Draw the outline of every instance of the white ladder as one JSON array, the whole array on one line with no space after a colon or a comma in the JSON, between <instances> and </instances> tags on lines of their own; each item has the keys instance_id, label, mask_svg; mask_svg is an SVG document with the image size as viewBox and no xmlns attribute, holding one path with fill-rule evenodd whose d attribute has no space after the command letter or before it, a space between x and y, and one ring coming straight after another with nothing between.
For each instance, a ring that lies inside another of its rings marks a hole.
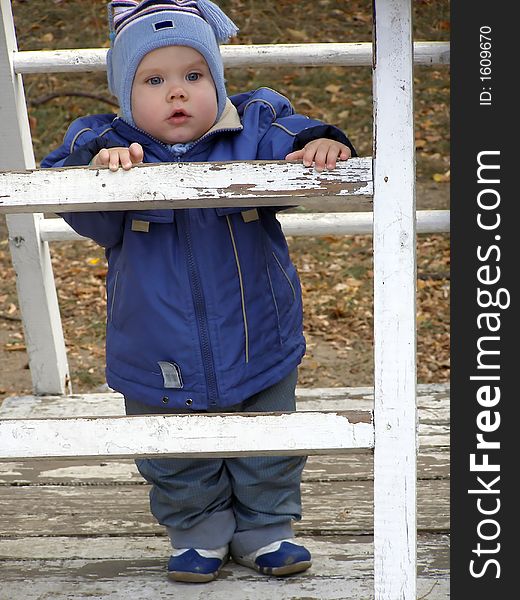
<instances>
[{"instance_id":1,"label":"white ladder","mask_svg":"<svg viewBox=\"0 0 520 600\"><path fill-rule=\"evenodd\" d=\"M223 417L130 417L41 421L21 420L0 422L0 459L52 456L70 457L198 454L202 456L217 455L328 453L374 447L374 582L376 600L416 599L416 464L415 255L416 231L413 116L413 61L430 64L448 61L449 51L447 43L416 44L412 43L411 0L377 0L373 49L371 44L321 44L268 47L224 46L223 55L227 68L244 64L357 65L374 63L374 130L373 185L375 390L374 422L369 415L345 415L314 413L248 418L236 414ZM11 248L35 394L70 392L70 381L47 241L77 237L64 223L48 220L34 211L54 211L65 190L72 191L66 173L47 171L44 177L52 181L51 194L38 182L39 173L14 173L35 167L21 75L30 72L102 69L105 50L18 52L9 0L0 0L3 27L0 31L0 96L2 139L0 146L0 170L9 172L0 177L0 210L7 213ZM327 233L327 217L333 222L334 232L371 231L370 215L307 216L286 216L285 232ZM354 159L336 171L342 181L356 180L359 193L370 193L366 179L366 159ZM416 217L422 231L447 231L449 220L445 210ZM106 184L104 197L97 193L96 202L122 195L119 183L106 171L98 179ZM258 175L266 179L262 166L246 165L239 176L245 184ZM109 447L116 428L127 449L124 454ZM325 179L334 187L334 176L306 175L307 181L323 187ZM83 185L91 186L94 177L87 170L74 169L75 178L84 177ZM132 170L131 177L135 178L158 165ZM215 202L230 205L229 196L222 195ZM197 429L198 441L190 443L192 427ZM124 201L133 203L130 184ZM82 202L81 187L76 185L78 202ZM283 188L280 180L270 197ZM164 174L174 186L172 171ZM235 198L235 205L244 205L244 200ZM277 205L290 202L276 197ZM174 428L176 436L163 435ZM56 449L56 433L62 441ZM289 167L296 174L297 164Z\"/></svg>"}]
</instances>

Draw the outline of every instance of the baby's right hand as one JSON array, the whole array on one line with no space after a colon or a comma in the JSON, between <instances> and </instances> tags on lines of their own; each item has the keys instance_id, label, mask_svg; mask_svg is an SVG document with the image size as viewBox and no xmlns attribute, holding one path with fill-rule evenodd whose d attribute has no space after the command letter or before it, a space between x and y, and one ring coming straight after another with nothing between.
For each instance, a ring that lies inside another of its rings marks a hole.
<instances>
[{"instance_id":1,"label":"baby's right hand","mask_svg":"<svg viewBox=\"0 0 520 600\"><path fill-rule=\"evenodd\" d=\"M125 170L131 169L133 165L141 163L144 156L144 152L142 146L138 143L132 143L129 148L122 147L106 148L101 150L94 158L90 164L94 166L108 166L111 171L117 171L120 165Z\"/></svg>"}]
</instances>

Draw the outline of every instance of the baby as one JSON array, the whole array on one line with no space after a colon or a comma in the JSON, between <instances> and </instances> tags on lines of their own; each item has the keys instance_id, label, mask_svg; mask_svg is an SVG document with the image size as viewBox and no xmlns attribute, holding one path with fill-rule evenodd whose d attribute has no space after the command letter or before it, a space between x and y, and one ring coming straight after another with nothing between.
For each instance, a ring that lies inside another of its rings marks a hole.
<instances>
[{"instance_id":1,"label":"baby","mask_svg":"<svg viewBox=\"0 0 520 600\"><path fill-rule=\"evenodd\" d=\"M105 247L108 262L107 297L106 375L109 386L123 394L127 414L294 411L297 368L305 352L300 284L274 207L236 208L147 210L71 213L61 215L78 232ZM338 160L347 160L355 151L345 135L337 128L295 113L288 99L267 87L227 97L219 45L238 32L232 21L210 0L112 1L109 6L111 45L107 58L109 86L120 102L120 113L81 117L71 125L61 146L42 161L42 167L89 165L128 169L137 163L252 160L292 160L320 170L334 168ZM294 539L292 522L301 519L300 485L305 456L136 460L140 473L151 483L150 504L153 515L167 529L173 550L168 565L168 576L175 581L204 582L214 579L229 558L266 575L281 576L302 572L311 566L311 553Z\"/></svg>"}]
</instances>

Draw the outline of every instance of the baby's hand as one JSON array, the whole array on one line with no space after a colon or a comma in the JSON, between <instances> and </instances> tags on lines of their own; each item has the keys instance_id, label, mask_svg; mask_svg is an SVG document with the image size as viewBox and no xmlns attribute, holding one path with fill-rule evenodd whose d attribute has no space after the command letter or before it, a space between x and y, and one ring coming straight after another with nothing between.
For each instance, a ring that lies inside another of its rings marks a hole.
<instances>
[{"instance_id":1,"label":"baby's hand","mask_svg":"<svg viewBox=\"0 0 520 600\"><path fill-rule=\"evenodd\" d=\"M307 143L304 148L294 152L289 153L284 160L293 161L297 161L302 160L304 166L311 167L314 161L316 171L322 171L326 168L330 170L335 168L338 159L344 161L351 157L351 151L346 145L334 140L324 138L320 138Z\"/></svg>"},{"instance_id":2,"label":"baby's hand","mask_svg":"<svg viewBox=\"0 0 520 600\"><path fill-rule=\"evenodd\" d=\"M132 143L129 148L122 147L118 147L103 149L95 156L91 163L94 166L108 166L111 171L117 171L120 165L125 170L129 170L134 165L142 162L144 155L142 146L138 143Z\"/></svg>"}]
</instances>

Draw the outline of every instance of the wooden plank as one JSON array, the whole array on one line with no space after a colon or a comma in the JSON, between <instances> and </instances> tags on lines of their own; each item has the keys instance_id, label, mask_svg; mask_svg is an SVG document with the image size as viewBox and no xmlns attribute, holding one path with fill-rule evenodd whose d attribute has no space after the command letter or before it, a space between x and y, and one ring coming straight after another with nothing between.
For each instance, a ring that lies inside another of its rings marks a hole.
<instances>
[{"instance_id":1,"label":"wooden plank","mask_svg":"<svg viewBox=\"0 0 520 600\"><path fill-rule=\"evenodd\" d=\"M374 394L374 388L371 386L353 386L349 387L308 387L310 388L297 387L296 392L299 400L308 399L321 399L325 400L344 397L353 398L365 398L373 400ZM438 382L436 383L418 383L416 387L417 399L419 400L424 397L448 397L450 389L450 382Z\"/></svg>"},{"instance_id":2,"label":"wooden plank","mask_svg":"<svg viewBox=\"0 0 520 600\"><path fill-rule=\"evenodd\" d=\"M277 216L285 235L290 236L358 235L371 235L373 228L372 212L358 212L356 213L320 213L298 214L281 214ZM75 232L62 218L47 218L39 221L39 230L41 239L48 242L65 241L85 241L89 239ZM417 222L417 233L437 233L450 232L450 210L426 210L416 212Z\"/></svg>"},{"instance_id":3,"label":"wooden plank","mask_svg":"<svg viewBox=\"0 0 520 600\"><path fill-rule=\"evenodd\" d=\"M0 486L0 537L41 535L60 536L91 536L160 535L165 532L150 514L148 496L150 485L137 485L29 486ZM374 532L373 481L303 482L302 489L303 520L294 525L296 531L304 535L370 535ZM417 485L418 531L448 532L450 527L449 492L450 480L420 480Z\"/></svg>"},{"instance_id":4,"label":"wooden plank","mask_svg":"<svg viewBox=\"0 0 520 600\"><path fill-rule=\"evenodd\" d=\"M354 481L348 482L333 481L329 482L302 482L303 520L294 526L296 530L315 535L339 533L355 533L374 534L374 483L370 481ZM450 484L448 480L418 480L417 485L417 531L440 532L449 532L450 524L449 488Z\"/></svg>"},{"instance_id":5,"label":"wooden plank","mask_svg":"<svg viewBox=\"0 0 520 600\"><path fill-rule=\"evenodd\" d=\"M304 412L287 414L243 413L239 414L126 416L59 419L4 419L0 421L0 460L13 460L27 458L74 457L78 458L99 457L123 458L160 456L165 457L222 457L266 455L301 455L339 452L372 448L374 443L372 416L371 412L353 411L345 414Z\"/></svg>"},{"instance_id":6,"label":"wooden plank","mask_svg":"<svg viewBox=\"0 0 520 600\"><path fill-rule=\"evenodd\" d=\"M286 235L295 236L336 235L373 235L373 212L357 212L355 213L331 213L297 214L280 214L278 218ZM417 233L435 233L450 232L450 210L424 210L416 212L417 226Z\"/></svg>"},{"instance_id":7,"label":"wooden plank","mask_svg":"<svg viewBox=\"0 0 520 600\"><path fill-rule=\"evenodd\" d=\"M343 197L372 194L371 157L351 159L338 164L335 170L319 172L296 163L281 161L269 161L197 163L163 163L138 165L129 171L112 172L107 168L85 167L81 168L73 167L0 173L0 212L51 212L101 210L119 210L144 209L234 206L259 206L280 205L289 206L302 203L305 199L331 195Z\"/></svg>"},{"instance_id":8,"label":"wooden plank","mask_svg":"<svg viewBox=\"0 0 520 600\"><path fill-rule=\"evenodd\" d=\"M372 66L372 44L368 42L360 43L322 43L288 44L236 45L222 45L221 50L225 68L231 68L283 66L285 67L307 66ZM106 57L107 49L102 49L86 49L23 51L15 53L13 60L15 72L21 74L38 73L106 71ZM414 62L418 65L429 65L450 64L450 46L448 42L414 42Z\"/></svg>"},{"instance_id":9,"label":"wooden plank","mask_svg":"<svg viewBox=\"0 0 520 600\"><path fill-rule=\"evenodd\" d=\"M151 560L162 560L168 555L170 544L167 536L135 536L127 536L91 538L79 537L53 537L39 536L4 538L0 539L0 560L26 559L31 560L57 560L70 559L101 560L106 559L135 561L145 557ZM370 536L310 536L298 535L298 540L309 547L315 558L324 569L324 574L330 574L337 566L337 561L350 563L359 575L373 568L372 560L373 544ZM449 535L443 534L420 533L418 537L418 574L422 576L432 576L449 573L449 552L450 542Z\"/></svg>"},{"instance_id":10,"label":"wooden plank","mask_svg":"<svg viewBox=\"0 0 520 600\"><path fill-rule=\"evenodd\" d=\"M70 600L96 598L154 600L158 598L180 597L184 600L264 600L271 597L277 600L316 599L324 600L345 598L366 599L373 598L373 545L367 537L335 537L321 538L298 537L309 548L313 556L313 568L299 576L279 579L263 577L230 561L224 568L219 578L209 585L186 585L167 582L165 575L165 562L170 550L166 537L94 538L29 538L0 541L0 558L2 562L2 590L8 595L5 600ZM418 538L418 595L429 600L449 600L449 537L442 535L425 535Z\"/></svg>"},{"instance_id":11,"label":"wooden plank","mask_svg":"<svg viewBox=\"0 0 520 600\"><path fill-rule=\"evenodd\" d=\"M127 600L131 598L142 600L154 600L173 597L185 600L262 600L273 598L280 600L310 599L335 600L346 598L369 600L373 598L373 579L369 576L362 578L337 575L325 578L316 571L312 573L278 579L261 576L229 562L217 580L207 585L172 583L166 579L164 560L159 563L141 560L131 562L105 561L95 564L87 564L83 561L69 561L54 563L50 561L40 562L19 561L3 565L3 587L9 594L4 600L78 600L108 598L112 600ZM418 597L430 600L450 600L450 584L447 575L433 578L417 578Z\"/></svg>"},{"instance_id":12,"label":"wooden plank","mask_svg":"<svg viewBox=\"0 0 520 600\"><path fill-rule=\"evenodd\" d=\"M18 559L35 560L122 560L135 561L142 559L163 561L170 551L170 544L167 536L135 536L127 536L90 538L80 537L52 537L38 536L6 538L0 539L0 560L14 560ZM370 536L310 536L298 535L298 541L308 546L314 557L315 563L319 563L324 576L330 576L341 566L336 563L348 563L347 568L352 571L349 576L366 576L373 568L372 556L373 550L373 543ZM418 537L418 575L423 576L436 576L449 573L449 554L450 540L447 534L420 533ZM243 573L251 573L245 569Z\"/></svg>"},{"instance_id":13,"label":"wooden plank","mask_svg":"<svg viewBox=\"0 0 520 600\"><path fill-rule=\"evenodd\" d=\"M4 437L0 442L0 461L33 458L66 457L79 459L93 456L111 458L138 456L140 443L134 442L119 453L108 436L111 418L100 419L83 417L75 422L73 428L69 429L63 419L55 420L12 420L4 419L0 420L0 432ZM339 415L332 434L347 434L349 438L342 441L324 436L322 440L315 439L321 446L315 449L310 447L312 442L303 443L304 432L299 439L297 450L295 446L291 450L278 446L293 442L280 440L272 453L317 454L335 453L352 449L373 448L373 433L366 423L348 423L341 419L359 418L348 413ZM450 440L449 426L442 424L420 423L418 429L418 444L421 449L442 447L449 448ZM105 436L76 448L71 433L83 436L88 433ZM180 446L167 446L168 441L164 440L164 445L150 445L148 451L160 453L169 452L183 452ZM257 448L252 444L251 448L243 453L251 454L271 454L261 443ZM134 422L128 434L121 441L125 444L131 432L141 437L141 425ZM155 426L161 426L163 417L148 417L146 422L155 420ZM60 437L61 445L52 443L52 439L63 431L67 434ZM230 456L229 452L242 454L242 450L236 449L228 450L223 448L223 455ZM191 449L186 448L185 452L196 452L194 445ZM317 415L317 425L321 425L321 416ZM305 415L305 411L298 411L297 415ZM169 417L169 419L178 419L186 417ZM36 449L37 441L43 444ZM201 416L201 420L213 418ZM241 435L235 432L237 439ZM167 426L174 427L173 422ZM30 454L20 454L26 451ZM365 413L367 417L372 413ZM228 414L225 419L231 418Z\"/></svg>"},{"instance_id":14,"label":"wooden plank","mask_svg":"<svg viewBox=\"0 0 520 600\"><path fill-rule=\"evenodd\" d=\"M141 486L143 480L136 468L133 460L84 460L80 462L76 460L51 459L43 460L0 462L0 485L92 485L96 484L113 485L134 483ZM373 455L364 453L343 455L318 455L309 457L303 472L303 480L308 482L333 481L352 481L373 479ZM450 475L450 456L449 449L437 449L421 448L418 455L418 479L448 479Z\"/></svg>"},{"instance_id":15,"label":"wooden plank","mask_svg":"<svg viewBox=\"0 0 520 600\"><path fill-rule=\"evenodd\" d=\"M81 396L60 396L13 398L6 399L0 409L0 419L50 418L90 416L108 416L124 414L122 398L105 394L93 394ZM449 398L441 401L418 399L419 425L419 434L424 437L437 429L437 433L449 433ZM342 399L331 399L324 401L298 400L297 406L299 412L338 411L338 412L353 411L369 412L373 410L373 399L359 400L344 398ZM430 445L435 442L428 442L424 439Z\"/></svg>"},{"instance_id":16,"label":"wooden plank","mask_svg":"<svg viewBox=\"0 0 520 600\"><path fill-rule=\"evenodd\" d=\"M7 397L0 406L0 418L20 419L29 418L46 418L124 415L124 403L122 395L116 392L103 392L99 393L62 395ZM351 410L372 411L374 406L374 387L305 388L296 387L296 397L298 410L311 411L346 411ZM445 425L449 425L450 411L450 383L440 384L418 384L416 392L416 404L421 421Z\"/></svg>"},{"instance_id":17,"label":"wooden plank","mask_svg":"<svg viewBox=\"0 0 520 600\"><path fill-rule=\"evenodd\" d=\"M110 393L73 394L64 396L60 395L38 396L32 395L28 396L8 397L0 405L0 419L58 418L63 417L106 416L125 415L123 395L113 392Z\"/></svg>"},{"instance_id":18,"label":"wooden plank","mask_svg":"<svg viewBox=\"0 0 520 600\"><path fill-rule=\"evenodd\" d=\"M122 395L115 393L82 394L81 395L40 397L34 396L8 398L0 406L0 419L19 419L44 418L55 419L65 415L74 417L120 415L124 414ZM446 449L445 457L449 448L449 384L425 385L418 385L417 402L419 421L419 461L423 454L441 448ZM296 388L298 411L336 411L341 412L351 410L370 412L373 406L373 388L334 388L312 389ZM446 470L447 460L431 459L429 463L432 470ZM24 475L17 476L17 467L13 466L14 470L10 480L24 479ZM9 472L10 467L5 467L2 472ZM365 461L362 455L358 460ZM332 463L339 459L331 458ZM26 472L26 466L21 471Z\"/></svg>"},{"instance_id":19,"label":"wooden plank","mask_svg":"<svg viewBox=\"0 0 520 600\"><path fill-rule=\"evenodd\" d=\"M416 377L416 317L415 146L413 120L413 56L411 0L374 0L374 70L373 75L374 125L374 368L376 445L374 459L375 600L416 600L416 594Z\"/></svg>"},{"instance_id":20,"label":"wooden plank","mask_svg":"<svg viewBox=\"0 0 520 600\"><path fill-rule=\"evenodd\" d=\"M303 475L303 479L308 482L331 481L350 481L369 480L373 479L373 455L353 454L342 456L309 456ZM448 449L438 449L424 448L419 450L417 461L417 473L418 479L450 479L450 454ZM2 477L0 471L0 482Z\"/></svg>"},{"instance_id":21,"label":"wooden plank","mask_svg":"<svg viewBox=\"0 0 520 600\"><path fill-rule=\"evenodd\" d=\"M96 460L85 460L81 462L61 459L50 459L48 460L0 462L0 485L22 486L33 485L41 486L48 485L80 486L87 485L118 485L127 484L142 485L146 482L139 473L133 460L112 460L108 461Z\"/></svg>"},{"instance_id":22,"label":"wooden plank","mask_svg":"<svg viewBox=\"0 0 520 600\"><path fill-rule=\"evenodd\" d=\"M374 410L374 397L373 388L314 388L307 389L297 388L297 405L299 410ZM440 425L449 425L450 415L450 407L449 384L423 384L417 386L416 398L415 402L421 422Z\"/></svg>"},{"instance_id":23,"label":"wooden plank","mask_svg":"<svg viewBox=\"0 0 520 600\"><path fill-rule=\"evenodd\" d=\"M8 215L9 245L15 271L19 305L22 316L28 357L34 392L38 394L71 392L70 379L56 291L48 245L40 240L38 223L44 215ZM35 163L22 79L20 75L14 75L12 60L17 47L10 0L0 0L0 96L1 118L0 170L34 168Z\"/></svg>"}]
</instances>

